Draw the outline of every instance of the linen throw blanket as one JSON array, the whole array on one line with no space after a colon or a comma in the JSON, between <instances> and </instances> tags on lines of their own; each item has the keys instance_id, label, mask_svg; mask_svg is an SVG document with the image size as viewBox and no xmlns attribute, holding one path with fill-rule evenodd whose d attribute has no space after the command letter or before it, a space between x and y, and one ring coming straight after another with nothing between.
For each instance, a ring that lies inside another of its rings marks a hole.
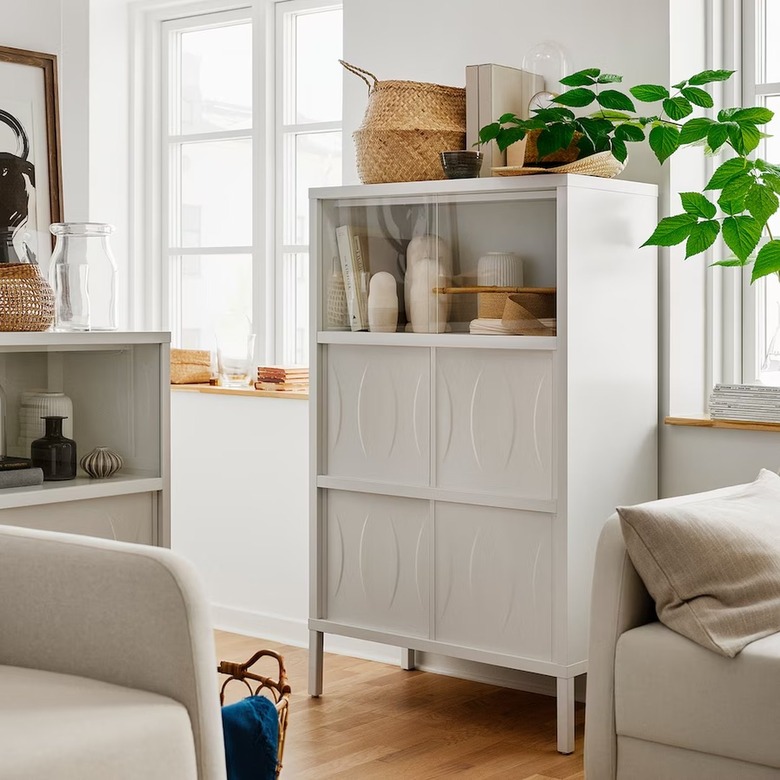
<instances>
[{"instance_id":1,"label":"linen throw blanket","mask_svg":"<svg viewBox=\"0 0 780 780\"><path fill-rule=\"evenodd\" d=\"M249 696L239 702L222 707L222 716L228 780L275 780L278 748L279 725L277 712L273 702L264 696Z\"/></svg>"}]
</instances>

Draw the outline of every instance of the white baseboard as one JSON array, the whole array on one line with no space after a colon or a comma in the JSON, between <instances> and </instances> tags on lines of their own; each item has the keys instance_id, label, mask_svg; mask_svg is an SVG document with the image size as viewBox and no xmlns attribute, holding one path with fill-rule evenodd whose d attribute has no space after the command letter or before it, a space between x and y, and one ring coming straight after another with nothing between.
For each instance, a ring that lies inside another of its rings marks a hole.
<instances>
[{"instance_id":1,"label":"white baseboard","mask_svg":"<svg viewBox=\"0 0 780 780\"><path fill-rule=\"evenodd\" d=\"M416 668L423 671L551 696L556 696L556 680L551 677L431 653L417 652L415 656ZM307 621L288 618L283 616L258 613L212 604L213 624L217 629L283 643L296 647L308 647L309 639ZM337 635L325 634L325 652L396 665L400 665L402 649L396 647ZM575 698L579 701L585 701L585 675L577 678L575 688Z\"/></svg>"}]
</instances>

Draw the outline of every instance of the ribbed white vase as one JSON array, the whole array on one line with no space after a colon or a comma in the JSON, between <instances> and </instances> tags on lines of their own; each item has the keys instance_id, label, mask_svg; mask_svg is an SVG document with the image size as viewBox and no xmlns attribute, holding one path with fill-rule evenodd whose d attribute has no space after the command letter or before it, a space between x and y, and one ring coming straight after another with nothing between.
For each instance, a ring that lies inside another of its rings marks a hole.
<instances>
[{"instance_id":1,"label":"ribbed white vase","mask_svg":"<svg viewBox=\"0 0 780 780\"><path fill-rule=\"evenodd\" d=\"M91 478L100 479L109 477L119 470L123 464L122 458L116 453L104 446L98 446L89 453L81 458L80 463L81 467Z\"/></svg>"},{"instance_id":2,"label":"ribbed white vase","mask_svg":"<svg viewBox=\"0 0 780 780\"><path fill-rule=\"evenodd\" d=\"M523 274L522 257L510 252L489 252L479 258L477 272L479 286L510 286L523 287Z\"/></svg>"}]
</instances>

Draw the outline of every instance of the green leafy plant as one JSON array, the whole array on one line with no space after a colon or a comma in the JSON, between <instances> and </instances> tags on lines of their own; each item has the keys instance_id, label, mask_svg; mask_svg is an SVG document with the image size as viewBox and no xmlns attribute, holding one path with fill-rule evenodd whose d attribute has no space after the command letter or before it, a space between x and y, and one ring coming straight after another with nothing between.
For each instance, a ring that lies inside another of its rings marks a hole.
<instances>
[{"instance_id":1,"label":"green leafy plant","mask_svg":"<svg viewBox=\"0 0 780 780\"><path fill-rule=\"evenodd\" d=\"M622 163L628 158L628 144L646 141L661 165L680 148L698 145L708 154L732 152L716 169L702 192L680 192L683 212L663 219L644 245L671 246L685 242L686 259L709 249L720 236L733 255L712 264L741 267L753 263L751 282L772 273L780 273L780 239L773 238L768 222L780 205L780 167L752 155L766 134L758 128L772 120L773 112L763 107L727 108L719 111L716 118L691 116L696 108L711 109L715 102L704 86L730 79L734 70L705 70L669 87L644 83L623 91L617 88L623 77L590 67L560 79L568 89L552 99L553 106L535 109L527 120L508 113L479 131L480 144L495 140L502 151L535 130L539 160L575 142L581 158L607 151ZM639 113L634 103L658 104L655 114ZM591 108L586 112L571 110Z\"/></svg>"}]
</instances>

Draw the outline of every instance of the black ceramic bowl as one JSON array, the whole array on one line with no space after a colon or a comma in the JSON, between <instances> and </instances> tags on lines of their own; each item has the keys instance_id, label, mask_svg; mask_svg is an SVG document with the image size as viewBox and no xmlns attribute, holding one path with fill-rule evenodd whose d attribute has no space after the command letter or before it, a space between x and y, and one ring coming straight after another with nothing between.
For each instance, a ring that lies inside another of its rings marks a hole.
<instances>
[{"instance_id":1,"label":"black ceramic bowl","mask_svg":"<svg viewBox=\"0 0 780 780\"><path fill-rule=\"evenodd\" d=\"M484 156L482 152L477 150L457 150L455 151L446 151L440 152L440 159L445 176L449 179L472 178L479 176Z\"/></svg>"}]
</instances>

